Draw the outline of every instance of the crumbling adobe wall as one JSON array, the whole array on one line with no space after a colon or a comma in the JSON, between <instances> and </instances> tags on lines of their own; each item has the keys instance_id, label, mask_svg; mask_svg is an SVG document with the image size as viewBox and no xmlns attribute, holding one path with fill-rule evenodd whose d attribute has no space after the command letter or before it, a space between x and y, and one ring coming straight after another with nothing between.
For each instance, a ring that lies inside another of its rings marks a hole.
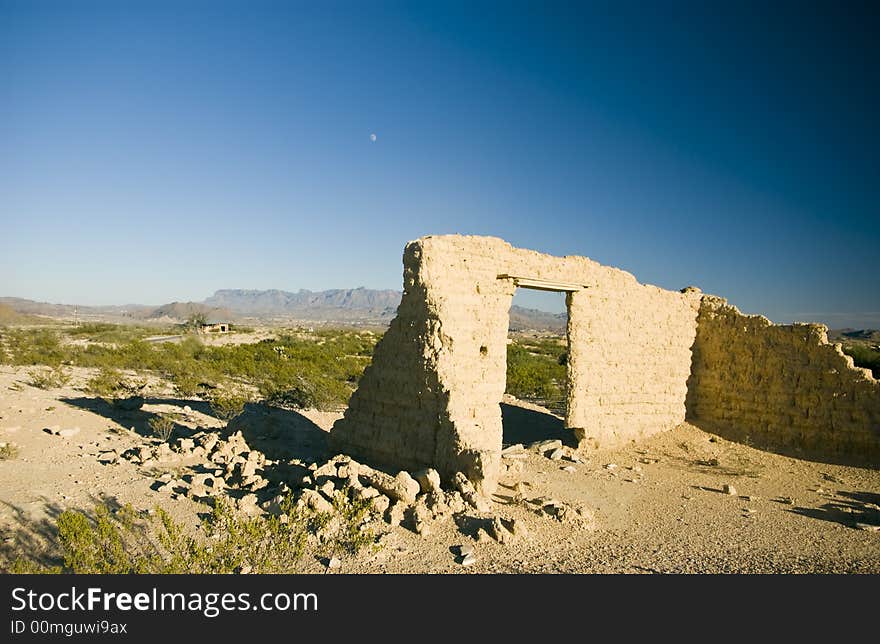
<instances>
[{"instance_id":1,"label":"crumbling adobe wall","mask_svg":"<svg viewBox=\"0 0 880 644\"><path fill-rule=\"evenodd\" d=\"M872 378L870 370L854 368L852 358L842 353L840 346L828 343L826 326L815 324L774 325L764 317L743 315L721 297L703 296L700 309L688 398L688 417L701 428L735 440L748 439L759 446L787 451L854 457L876 464L880 454L880 382Z\"/></svg>"},{"instance_id":2,"label":"crumbling adobe wall","mask_svg":"<svg viewBox=\"0 0 880 644\"><path fill-rule=\"evenodd\" d=\"M568 294L570 351L567 427L595 445L609 446L668 429L684 420L686 387L691 361L690 349L695 335L699 295L676 293L638 283L632 275L582 257L555 257L513 247L497 237L428 236L407 244L404 254L404 293L397 316L375 350L372 364L365 372L343 418L335 424L330 436L333 447L378 465L409 469L432 466L448 479L460 470L485 491L491 491L497 481L502 435L500 401L505 388L508 315L516 284L500 274L579 284L588 288Z\"/></svg>"}]
</instances>

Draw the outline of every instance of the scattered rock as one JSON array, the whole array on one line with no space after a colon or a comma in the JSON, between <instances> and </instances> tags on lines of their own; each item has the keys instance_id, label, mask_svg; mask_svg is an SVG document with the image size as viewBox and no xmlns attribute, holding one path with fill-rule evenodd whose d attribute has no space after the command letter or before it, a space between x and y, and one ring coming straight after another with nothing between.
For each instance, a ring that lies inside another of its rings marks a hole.
<instances>
[{"instance_id":1,"label":"scattered rock","mask_svg":"<svg viewBox=\"0 0 880 644\"><path fill-rule=\"evenodd\" d=\"M736 496L737 494L736 488L729 484L725 484L722 486L722 490L726 495Z\"/></svg>"},{"instance_id":2,"label":"scattered rock","mask_svg":"<svg viewBox=\"0 0 880 644\"><path fill-rule=\"evenodd\" d=\"M414 473L413 475L419 484L421 492L428 494L442 492L440 475L435 469L429 468Z\"/></svg>"},{"instance_id":3,"label":"scattered rock","mask_svg":"<svg viewBox=\"0 0 880 644\"><path fill-rule=\"evenodd\" d=\"M604 469L609 470L613 470L617 468L617 465L613 463L609 463L605 465L604 464Z\"/></svg>"},{"instance_id":4,"label":"scattered rock","mask_svg":"<svg viewBox=\"0 0 880 644\"><path fill-rule=\"evenodd\" d=\"M880 531L880 525L878 525L862 522L855 523L855 528L865 531L877 532Z\"/></svg>"},{"instance_id":5,"label":"scattered rock","mask_svg":"<svg viewBox=\"0 0 880 644\"><path fill-rule=\"evenodd\" d=\"M379 471L361 466L359 475L367 484L376 488L390 498L403 502L407 505L413 504L421 489L420 484L406 472L402 470L394 477Z\"/></svg>"},{"instance_id":6,"label":"scattered rock","mask_svg":"<svg viewBox=\"0 0 880 644\"><path fill-rule=\"evenodd\" d=\"M542 453L562 448L562 441L558 439L554 439L552 440L545 440L536 442L529 445L529 449Z\"/></svg>"},{"instance_id":7,"label":"scattered rock","mask_svg":"<svg viewBox=\"0 0 880 644\"><path fill-rule=\"evenodd\" d=\"M471 552L465 555L464 555L461 561L461 565L465 567L475 564L477 560L475 554Z\"/></svg>"},{"instance_id":8,"label":"scattered rock","mask_svg":"<svg viewBox=\"0 0 880 644\"><path fill-rule=\"evenodd\" d=\"M562 459L564 455L562 448L558 448L551 451L547 456L550 460L557 461Z\"/></svg>"},{"instance_id":9,"label":"scattered rock","mask_svg":"<svg viewBox=\"0 0 880 644\"><path fill-rule=\"evenodd\" d=\"M318 491L311 489L304 489L298 503L302 503L314 511L324 513L330 513L334 510L332 506Z\"/></svg>"},{"instance_id":10,"label":"scattered rock","mask_svg":"<svg viewBox=\"0 0 880 644\"><path fill-rule=\"evenodd\" d=\"M498 542L502 544L506 543L511 539L512 535L503 525L499 517L495 517L489 525L488 530L489 535Z\"/></svg>"},{"instance_id":11,"label":"scattered rock","mask_svg":"<svg viewBox=\"0 0 880 644\"><path fill-rule=\"evenodd\" d=\"M393 526L398 526L403 520L407 506L402 501L397 501L391 505L387 512L387 522Z\"/></svg>"},{"instance_id":12,"label":"scattered rock","mask_svg":"<svg viewBox=\"0 0 880 644\"><path fill-rule=\"evenodd\" d=\"M71 427L73 428L62 429L55 432L55 434L63 438L67 439L72 437L80 433L80 427Z\"/></svg>"},{"instance_id":13,"label":"scattered rock","mask_svg":"<svg viewBox=\"0 0 880 644\"><path fill-rule=\"evenodd\" d=\"M327 566L328 569L337 569L341 567L342 563L340 559L334 557L329 559Z\"/></svg>"},{"instance_id":14,"label":"scattered rock","mask_svg":"<svg viewBox=\"0 0 880 644\"><path fill-rule=\"evenodd\" d=\"M577 468L573 466L566 466L561 468L559 468L563 471L571 473L577 472Z\"/></svg>"},{"instance_id":15,"label":"scattered rock","mask_svg":"<svg viewBox=\"0 0 880 644\"><path fill-rule=\"evenodd\" d=\"M372 508L374 512L380 516L383 516L391 505L391 500L387 496L383 495L378 495L372 498Z\"/></svg>"},{"instance_id":16,"label":"scattered rock","mask_svg":"<svg viewBox=\"0 0 880 644\"><path fill-rule=\"evenodd\" d=\"M475 552L475 548L474 548L473 544L465 544L458 546L459 555L464 557Z\"/></svg>"}]
</instances>

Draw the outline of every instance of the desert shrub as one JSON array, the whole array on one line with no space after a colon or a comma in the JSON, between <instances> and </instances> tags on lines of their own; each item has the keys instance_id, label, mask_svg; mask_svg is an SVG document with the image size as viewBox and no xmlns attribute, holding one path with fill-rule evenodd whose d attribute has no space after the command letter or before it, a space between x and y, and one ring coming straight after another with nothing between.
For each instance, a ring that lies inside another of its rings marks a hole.
<instances>
[{"instance_id":1,"label":"desert shrub","mask_svg":"<svg viewBox=\"0 0 880 644\"><path fill-rule=\"evenodd\" d=\"M64 386L70 382L71 376L68 370L60 366L31 370L29 374L30 376L29 384L40 389L59 388Z\"/></svg>"},{"instance_id":2,"label":"desert shrub","mask_svg":"<svg viewBox=\"0 0 880 644\"><path fill-rule=\"evenodd\" d=\"M280 503L281 515L249 517L239 514L225 497L218 497L210 515L204 519L199 530L192 533L158 507L155 518L143 519L128 505L112 513L106 504L96 505L93 518L79 511L67 510L57 517L58 542L63 560L63 567L45 566L32 560L19 558L8 567L11 572L68 572L82 574L124 574L139 573L178 574L223 574L243 572L264 573L297 573L304 554L309 551L311 535L316 554L355 553L376 541L375 533L361 525L369 508L369 501L351 501L346 491L338 491L331 513L319 513L296 506L290 493Z\"/></svg>"},{"instance_id":3,"label":"desert shrub","mask_svg":"<svg viewBox=\"0 0 880 644\"><path fill-rule=\"evenodd\" d=\"M165 442L169 441L173 434L178 416L177 414L159 414L150 418L148 422L155 436Z\"/></svg>"},{"instance_id":4,"label":"desert shrub","mask_svg":"<svg viewBox=\"0 0 880 644\"><path fill-rule=\"evenodd\" d=\"M512 343L507 346L507 393L522 399L551 400L563 397L566 378L566 367L560 363L559 356L565 351L557 345L555 353L544 350L537 352L531 351L533 347Z\"/></svg>"},{"instance_id":5,"label":"desert shrub","mask_svg":"<svg viewBox=\"0 0 880 644\"><path fill-rule=\"evenodd\" d=\"M191 398L197 395L202 391L200 385L201 379L191 374L181 373L176 373L171 378L175 390L178 395L184 398Z\"/></svg>"},{"instance_id":6,"label":"desert shrub","mask_svg":"<svg viewBox=\"0 0 880 644\"><path fill-rule=\"evenodd\" d=\"M868 346L857 344L843 346L843 351L852 357L854 362L857 367L865 368L871 370L874 378L880 378L880 350L874 349Z\"/></svg>"},{"instance_id":7,"label":"desert shrub","mask_svg":"<svg viewBox=\"0 0 880 644\"><path fill-rule=\"evenodd\" d=\"M102 368L96 375L89 379L86 386L89 393L106 400L111 401L116 397L116 393L120 390L123 377L119 371L109 368Z\"/></svg>"},{"instance_id":8,"label":"desert shrub","mask_svg":"<svg viewBox=\"0 0 880 644\"><path fill-rule=\"evenodd\" d=\"M171 380L181 396L192 397L201 393L200 383L219 383L232 380L260 388L262 395L266 397L273 393L291 391L287 403L335 410L345 405L369 360L378 335L348 331L323 330L316 333L284 335L266 342L210 347L203 345L195 335L180 342L152 344L142 341L147 329L98 325L85 329L83 325L67 332L105 338L109 343L84 346L59 343L58 331L15 330L6 340L8 359L14 364L42 364L54 366L62 363L111 371L132 370L155 372Z\"/></svg>"},{"instance_id":9,"label":"desert shrub","mask_svg":"<svg viewBox=\"0 0 880 644\"><path fill-rule=\"evenodd\" d=\"M18 454L18 447L12 443L7 442L0 444L0 460L10 460L15 458Z\"/></svg>"},{"instance_id":10,"label":"desert shrub","mask_svg":"<svg viewBox=\"0 0 880 644\"><path fill-rule=\"evenodd\" d=\"M240 391L229 391L222 389L217 389L210 397L209 401L211 409L216 418L228 422L243 412L245 405L249 402L250 398L248 395Z\"/></svg>"},{"instance_id":11,"label":"desert shrub","mask_svg":"<svg viewBox=\"0 0 880 644\"><path fill-rule=\"evenodd\" d=\"M70 348L62 346L58 332L52 329L11 329L5 333L6 347L9 357L9 363L16 365L44 365L55 367L69 360L71 356Z\"/></svg>"}]
</instances>

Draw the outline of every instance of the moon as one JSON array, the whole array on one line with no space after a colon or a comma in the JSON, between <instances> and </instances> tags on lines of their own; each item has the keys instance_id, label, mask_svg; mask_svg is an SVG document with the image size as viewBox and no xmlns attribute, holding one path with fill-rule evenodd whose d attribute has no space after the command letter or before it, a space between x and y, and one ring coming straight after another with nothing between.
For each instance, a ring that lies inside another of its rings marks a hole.
<instances>
[{"instance_id":1,"label":"moon","mask_svg":"<svg viewBox=\"0 0 880 644\"><path fill-rule=\"evenodd\" d=\"M371 133L370 136L371 143L372 142L376 142L377 140L377 136L375 133Z\"/></svg>"}]
</instances>

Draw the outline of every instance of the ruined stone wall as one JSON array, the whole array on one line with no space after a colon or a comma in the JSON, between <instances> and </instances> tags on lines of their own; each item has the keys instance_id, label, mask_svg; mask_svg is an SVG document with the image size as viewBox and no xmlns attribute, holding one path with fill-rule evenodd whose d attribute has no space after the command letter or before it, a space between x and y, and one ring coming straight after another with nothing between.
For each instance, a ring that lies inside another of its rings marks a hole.
<instances>
[{"instance_id":1,"label":"ruined stone wall","mask_svg":"<svg viewBox=\"0 0 880 644\"><path fill-rule=\"evenodd\" d=\"M375 351L372 365L365 373L344 417L334 425L330 440L335 447L380 465L404 468L433 466L446 478L460 470L485 490L491 490L497 478L502 437L500 401L505 388L508 315L515 286L511 279L498 279L502 274L585 285L585 289L568 295L570 348L569 427L594 444L608 446L668 429L685 420L686 382L689 374L699 295L677 293L639 284L632 275L582 257L554 257L510 246L501 239L486 237L438 236L422 238L407 245L404 254L404 294L397 316Z\"/></svg>"},{"instance_id":2,"label":"ruined stone wall","mask_svg":"<svg viewBox=\"0 0 880 644\"><path fill-rule=\"evenodd\" d=\"M688 417L702 428L734 440L748 440L759 446L797 453L837 454L876 463L880 455L880 385L867 370L855 368L851 358L841 352L839 345L828 344L825 326L814 324L772 325L765 317L744 315L721 298L704 295L700 309L688 398Z\"/></svg>"}]
</instances>

